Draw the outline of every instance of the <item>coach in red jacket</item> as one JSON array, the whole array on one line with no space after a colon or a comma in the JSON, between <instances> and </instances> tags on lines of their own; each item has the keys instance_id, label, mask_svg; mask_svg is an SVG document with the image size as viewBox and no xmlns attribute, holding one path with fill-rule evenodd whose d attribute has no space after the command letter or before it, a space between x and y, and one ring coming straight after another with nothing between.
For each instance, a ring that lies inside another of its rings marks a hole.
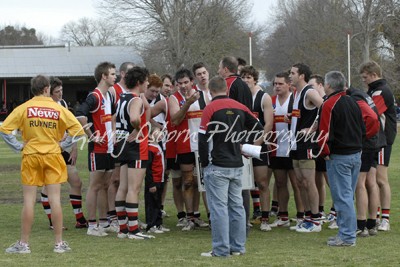
<instances>
[{"instance_id":1,"label":"coach in red jacket","mask_svg":"<svg viewBox=\"0 0 400 267\"><path fill-rule=\"evenodd\" d=\"M337 223L339 227L339 231L338 235L329 239L327 243L330 246L354 246L356 241L356 216L353 199L361 164L361 158L362 142L365 135L365 128L361 112L355 100L348 96L344 90L346 81L342 73L337 71L330 71L325 76L325 83L324 87L327 97L321 108L321 112L319 124L319 131L325 138L320 140L319 144L321 148L321 156L325 158L332 198L334 202L337 213Z\"/></svg>"}]
</instances>

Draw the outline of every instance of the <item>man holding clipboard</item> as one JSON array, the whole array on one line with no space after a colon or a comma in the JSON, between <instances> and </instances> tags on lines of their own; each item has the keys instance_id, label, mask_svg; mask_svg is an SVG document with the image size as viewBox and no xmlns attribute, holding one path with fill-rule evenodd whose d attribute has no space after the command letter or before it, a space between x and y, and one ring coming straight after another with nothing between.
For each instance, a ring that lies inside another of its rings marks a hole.
<instances>
[{"instance_id":1,"label":"man holding clipboard","mask_svg":"<svg viewBox=\"0 0 400 267\"><path fill-rule=\"evenodd\" d=\"M231 255L240 255L245 253L246 231L246 221L242 197L242 188L243 162L241 152L241 142L248 134L249 130L263 131L263 127L247 107L232 99L226 96L227 85L224 79L220 77L213 77L209 83L209 88L213 99L211 103L204 108L199 131L199 153L204 175L204 181L207 194L207 199L213 224L212 229L212 251L200 254L201 256L210 257L216 256L225 257ZM256 143L260 144L263 139L259 139Z\"/></svg>"}]
</instances>

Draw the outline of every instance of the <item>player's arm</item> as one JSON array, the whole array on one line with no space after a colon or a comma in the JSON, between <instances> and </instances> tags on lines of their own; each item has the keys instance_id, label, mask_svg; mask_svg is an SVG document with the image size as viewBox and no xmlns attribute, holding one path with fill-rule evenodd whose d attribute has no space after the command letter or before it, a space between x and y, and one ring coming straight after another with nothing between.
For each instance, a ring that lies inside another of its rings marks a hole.
<instances>
[{"instance_id":1,"label":"player's arm","mask_svg":"<svg viewBox=\"0 0 400 267\"><path fill-rule=\"evenodd\" d=\"M85 133L88 137L91 137L93 133L92 132L90 128L91 125L88 125L88 117L90 114L90 112L97 109L99 105L97 99L94 94L89 94L85 101L80 106L76 113L76 117L79 122L82 126ZM98 138L94 138L93 141L96 142Z\"/></svg>"},{"instance_id":2,"label":"player's arm","mask_svg":"<svg viewBox=\"0 0 400 267\"><path fill-rule=\"evenodd\" d=\"M199 99L200 95L199 92L194 92L190 97L186 99L185 103L179 109L179 105L177 102L176 98L173 98L174 100L168 102L172 104L169 106L170 110L171 121L174 126L178 125L182 122L185 117L187 112L192 104Z\"/></svg>"},{"instance_id":3,"label":"player's arm","mask_svg":"<svg viewBox=\"0 0 400 267\"><path fill-rule=\"evenodd\" d=\"M143 107L143 100L140 98L134 98L129 104L128 111L129 109L129 112L130 122L133 128L138 131L140 130L141 120L141 115L140 117L141 110Z\"/></svg>"},{"instance_id":4,"label":"player's arm","mask_svg":"<svg viewBox=\"0 0 400 267\"><path fill-rule=\"evenodd\" d=\"M323 103L323 100L317 90L313 89L308 91L306 96L307 102L319 109ZM318 128L318 116L317 117L309 128L305 128L300 131L304 134L309 134L315 132Z\"/></svg>"},{"instance_id":5,"label":"player's arm","mask_svg":"<svg viewBox=\"0 0 400 267\"><path fill-rule=\"evenodd\" d=\"M85 128L81 126L87 124L82 124L79 120L79 118L74 117L74 115L70 112L66 110L65 111L62 117L65 121L66 128L67 132L67 136L60 144L62 150L65 150L72 146L73 149L76 148L76 142L77 142L84 136L85 132ZM82 119L88 119L85 117L79 117ZM71 153L71 157L73 157L74 156L72 152ZM75 159L76 161L76 156Z\"/></svg>"},{"instance_id":6,"label":"player's arm","mask_svg":"<svg viewBox=\"0 0 400 267\"><path fill-rule=\"evenodd\" d=\"M110 97L112 100L111 110L112 118L111 123L112 121L112 127L113 137L115 138L116 126L116 120L117 106L118 106L116 102L113 98L112 89L114 92L114 98L115 96L115 91L114 87L110 87L109 92ZM114 139L114 144L115 142L115 140Z\"/></svg>"},{"instance_id":7,"label":"player's arm","mask_svg":"<svg viewBox=\"0 0 400 267\"><path fill-rule=\"evenodd\" d=\"M318 108L322 105L323 101L322 97L320 95L317 90L313 89L315 90L310 90L308 91L306 96L308 103L310 103L314 106Z\"/></svg>"},{"instance_id":8,"label":"player's arm","mask_svg":"<svg viewBox=\"0 0 400 267\"><path fill-rule=\"evenodd\" d=\"M257 131L263 132L264 131L264 127L262 125L259 121L250 110L246 107L244 114L245 113L244 119L245 125L245 126L248 130L252 130L253 129ZM264 141L264 134L254 141L254 145L261 145Z\"/></svg>"},{"instance_id":9,"label":"player's arm","mask_svg":"<svg viewBox=\"0 0 400 267\"><path fill-rule=\"evenodd\" d=\"M70 151L70 156L68 160L69 161L71 162L71 166L75 166L76 165L76 161L78 156L77 149L77 144L75 143L73 143L71 153Z\"/></svg>"},{"instance_id":10,"label":"player's arm","mask_svg":"<svg viewBox=\"0 0 400 267\"><path fill-rule=\"evenodd\" d=\"M13 150L17 153L21 151L24 147L24 143L18 141L16 137L12 133L15 129L19 129L21 124L22 124L21 119L23 115L19 113L19 109L13 112L8 116L0 127L0 134L1 136L4 140L11 148Z\"/></svg>"},{"instance_id":11,"label":"player's arm","mask_svg":"<svg viewBox=\"0 0 400 267\"><path fill-rule=\"evenodd\" d=\"M11 148L13 150L17 153L21 152L24 146L25 145L21 142L19 142L13 134L5 134L4 132L0 132L0 134L3 139Z\"/></svg>"},{"instance_id":12,"label":"player's arm","mask_svg":"<svg viewBox=\"0 0 400 267\"><path fill-rule=\"evenodd\" d=\"M272 101L271 97L267 94L266 93L263 99L263 114L265 123L264 128L264 133L267 133L271 131L273 127L274 121L273 110Z\"/></svg>"},{"instance_id":13,"label":"player's arm","mask_svg":"<svg viewBox=\"0 0 400 267\"><path fill-rule=\"evenodd\" d=\"M166 113L166 100L164 99L160 101L159 101L152 107L151 108L151 118L155 117L161 113L167 114Z\"/></svg>"}]
</instances>

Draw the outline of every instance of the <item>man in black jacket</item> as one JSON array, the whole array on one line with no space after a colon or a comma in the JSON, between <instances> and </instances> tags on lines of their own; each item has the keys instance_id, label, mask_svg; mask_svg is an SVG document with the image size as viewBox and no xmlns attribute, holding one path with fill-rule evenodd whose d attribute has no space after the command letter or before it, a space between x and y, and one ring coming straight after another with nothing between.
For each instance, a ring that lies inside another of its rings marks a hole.
<instances>
[{"instance_id":1,"label":"man in black jacket","mask_svg":"<svg viewBox=\"0 0 400 267\"><path fill-rule=\"evenodd\" d=\"M378 114L383 127L387 145L380 149L376 156L377 161L376 174L376 179L379 187L381 207L382 212L381 217L381 222L377 230L386 231L390 230L389 218L391 199L391 190L388 178L388 169L392 147L397 133L397 128L395 104L395 98L386 80L381 78L382 76L382 71L379 65L372 60L361 65L359 73L360 72L363 81L368 87L368 95L371 96L378 110Z\"/></svg>"},{"instance_id":2,"label":"man in black jacket","mask_svg":"<svg viewBox=\"0 0 400 267\"><path fill-rule=\"evenodd\" d=\"M379 205L379 193L375 175L368 175L368 172L376 165L374 162L375 156L380 148L386 144L386 140L382 145L382 139L383 131L380 126L377 109L371 97L363 91L355 88L350 88L345 92L356 101L362 113L363 119L366 129L366 138L363 143L361 159L361 166L356 188L357 225L357 236L364 237L377 234L376 221L376 211ZM368 221L366 217L368 212Z\"/></svg>"},{"instance_id":3,"label":"man in black jacket","mask_svg":"<svg viewBox=\"0 0 400 267\"><path fill-rule=\"evenodd\" d=\"M325 76L325 91L328 96L321 108L319 127L320 135L326 137L320 139L318 143L321 148L321 156L325 158L332 198L337 212L337 222L339 229L338 235L329 239L327 244L330 246L354 246L356 239L356 216L353 199L361 164L361 154L363 137L365 136L365 128L360 109L355 101L351 97L347 96L344 89L346 81L342 73L335 71L330 71Z\"/></svg>"},{"instance_id":4,"label":"man in black jacket","mask_svg":"<svg viewBox=\"0 0 400 267\"><path fill-rule=\"evenodd\" d=\"M238 69L238 61L235 57L227 56L222 59L219 64L218 74L225 79L227 87L225 95L226 95L230 98L235 100L244 105L249 109L252 110L253 106L253 100L251 91L249 87L241 78L237 73ZM249 222L250 212L250 190L243 190L242 194L243 198L243 204L245 208L246 214L246 222Z\"/></svg>"},{"instance_id":5,"label":"man in black jacket","mask_svg":"<svg viewBox=\"0 0 400 267\"><path fill-rule=\"evenodd\" d=\"M248 86L241 78L237 73L238 65L238 61L233 57L224 57L220 62L218 72L218 74L226 80L227 87L226 94L231 98L241 103L251 110L252 108L252 94Z\"/></svg>"},{"instance_id":6,"label":"man in black jacket","mask_svg":"<svg viewBox=\"0 0 400 267\"><path fill-rule=\"evenodd\" d=\"M213 99L211 103L204 108L199 131L199 152L201 164L204 169L204 179L208 203L210 211L212 224L212 251L200 255L209 257L220 256L239 255L245 253L246 231L246 222L244 214L243 202L241 193L242 189L241 181L243 164L240 145L242 140L248 136L248 132L254 128L255 131L263 132L263 127L247 107L234 100L230 99L226 96L226 91L227 87L224 79L220 77L215 77L209 81L209 88Z\"/></svg>"}]
</instances>

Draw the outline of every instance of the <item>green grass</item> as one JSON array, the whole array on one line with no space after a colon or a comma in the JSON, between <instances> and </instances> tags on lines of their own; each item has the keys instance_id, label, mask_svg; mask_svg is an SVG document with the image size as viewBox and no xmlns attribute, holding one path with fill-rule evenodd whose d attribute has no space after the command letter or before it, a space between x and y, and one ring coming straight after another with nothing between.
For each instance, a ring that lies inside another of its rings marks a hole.
<instances>
[{"instance_id":1,"label":"green grass","mask_svg":"<svg viewBox=\"0 0 400 267\"><path fill-rule=\"evenodd\" d=\"M68 185L63 185L64 225L70 229L64 232L64 239L68 241L74 251L60 255L52 252L53 240L52 231L48 230L48 222L40 203L36 207L36 215L30 242L32 253L28 255L9 255L3 252L9 245L19 239L20 229L20 213L22 205L22 194L19 175L20 157L7 148L4 142L0 141L0 251L0 266L186 266L345 266L398 266L400 259L398 251L400 251L400 226L398 218L400 204L399 200L400 182L398 178L400 174L399 160L400 156L399 144L400 138L397 138L393 151L389 172L392 189L391 231L386 233L380 232L377 236L357 240L357 247L336 248L326 247L326 241L328 237L336 234L336 230L329 230L325 225L322 233L301 234L284 229L274 229L270 232L260 232L256 226L251 230L246 246L248 252L243 256L225 259L200 257L201 252L209 251L211 247L211 235L209 230L198 230L186 233L175 227L176 220L170 185L166 203L166 211L172 216L164 220L167 227L171 228L172 232L158 235L156 239L143 241L133 240L120 240L112 235L104 238L88 237L84 229L74 229L74 218L71 207L68 202ZM80 152L78 166L83 183L85 192L88 185L88 173L86 165L86 150ZM329 193L325 204L327 208L331 203ZM294 215L293 201L291 197L291 215ZM143 203L141 203L140 210L143 219Z\"/></svg>"}]
</instances>

